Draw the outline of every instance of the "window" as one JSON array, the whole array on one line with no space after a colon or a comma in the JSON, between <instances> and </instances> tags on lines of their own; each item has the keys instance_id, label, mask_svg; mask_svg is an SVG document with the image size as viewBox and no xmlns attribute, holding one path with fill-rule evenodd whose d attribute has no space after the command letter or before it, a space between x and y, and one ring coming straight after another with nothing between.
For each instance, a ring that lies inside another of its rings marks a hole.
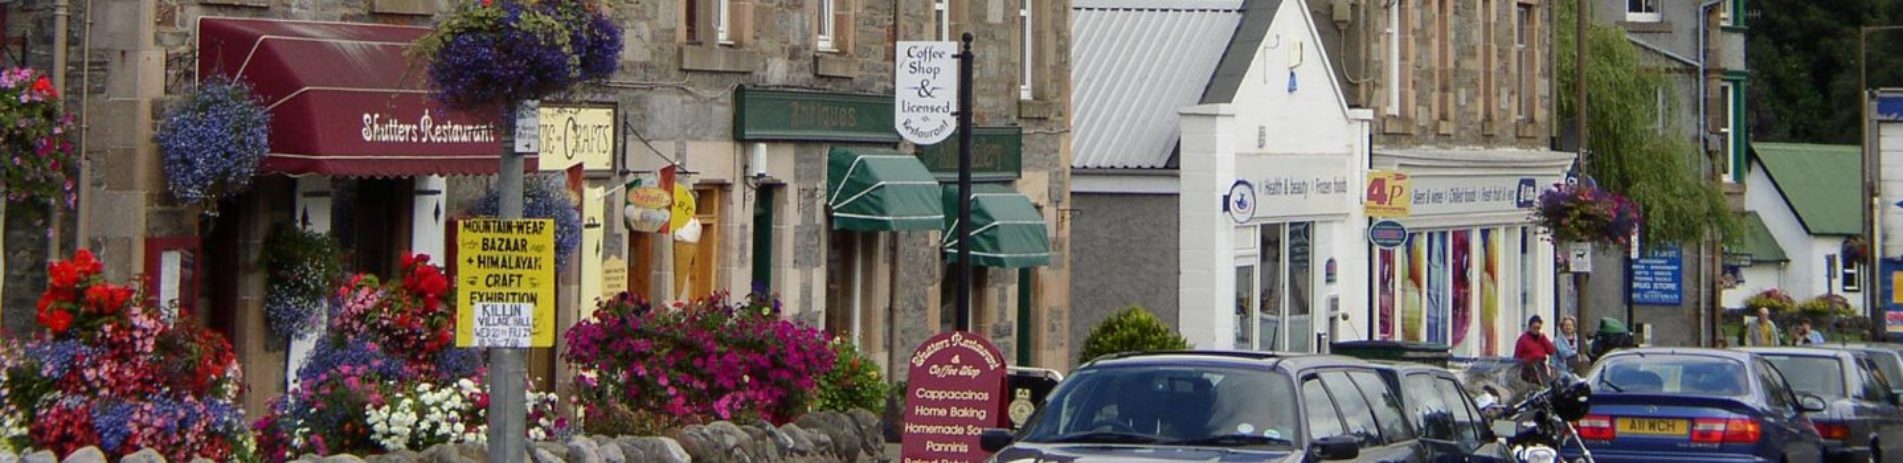
<instances>
[{"instance_id":1,"label":"window","mask_svg":"<svg viewBox=\"0 0 1903 463\"><path fill-rule=\"evenodd\" d=\"M1737 149L1737 136L1735 129L1737 122L1736 105L1736 86L1732 81L1721 82L1720 91L1723 123L1718 129L1723 139L1723 153L1720 158L1728 161L1736 159ZM1732 175L1725 176L1725 181L1736 182L1738 174L1737 166L1732 166Z\"/></svg>"},{"instance_id":2,"label":"window","mask_svg":"<svg viewBox=\"0 0 1903 463\"><path fill-rule=\"evenodd\" d=\"M1658 22L1662 20L1657 4L1659 0L1626 0L1627 5L1626 14L1626 20L1632 22Z\"/></svg>"},{"instance_id":3,"label":"window","mask_svg":"<svg viewBox=\"0 0 1903 463\"><path fill-rule=\"evenodd\" d=\"M1451 121L1453 112L1454 64L1452 45L1453 41L1451 23L1454 14L1453 0L1439 0L1438 7L1437 22L1435 26L1434 41L1436 60L1436 91L1434 109L1438 121Z\"/></svg>"},{"instance_id":4,"label":"window","mask_svg":"<svg viewBox=\"0 0 1903 463\"><path fill-rule=\"evenodd\" d=\"M934 0L933 7L934 22L937 33L936 39L940 41L945 41L952 40L950 25L949 0Z\"/></svg>"},{"instance_id":5,"label":"window","mask_svg":"<svg viewBox=\"0 0 1903 463\"><path fill-rule=\"evenodd\" d=\"M1358 391L1345 372L1337 371L1320 373L1321 379L1330 391L1336 405L1341 414L1348 434L1356 437L1363 447L1383 445L1384 441L1376 422L1372 408L1368 402Z\"/></svg>"},{"instance_id":6,"label":"window","mask_svg":"<svg viewBox=\"0 0 1903 463\"><path fill-rule=\"evenodd\" d=\"M1784 376L1768 362L1759 359L1756 363L1759 367L1757 372L1760 386L1764 391L1767 404L1776 409L1788 414L1795 413L1795 396L1788 387Z\"/></svg>"},{"instance_id":7,"label":"window","mask_svg":"<svg viewBox=\"0 0 1903 463\"><path fill-rule=\"evenodd\" d=\"M1024 442L1045 442L1107 427L1165 440L1193 439L1236 434L1244 434L1297 440L1294 383L1287 375L1269 370L1194 366L1156 366L1152 367L1084 369L1077 371L1052 395L1024 431ZM1338 431L1340 424L1325 392L1317 381L1310 380L1323 408L1309 408L1325 411L1327 419Z\"/></svg>"},{"instance_id":8,"label":"window","mask_svg":"<svg viewBox=\"0 0 1903 463\"><path fill-rule=\"evenodd\" d=\"M1254 271L1255 267L1246 265L1237 267L1236 275L1235 314L1237 321L1235 330L1236 348L1242 350L1252 349L1256 345L1257 333L1253 326L1255 279Z\"/></svg>"},{"instance_id":9,"label":"window","mask_svg":"<svg viewBox=\"0 0 1903 463\"><path fill-rule=\"evenodd\" d=\"M1882 402L1886 401L1889 388L1872 362L1866 358L1859 357L1856 359L1858 366L1858 371L1861 382L1860 398L1867 401Z\"/></svg>"},{"instance_id":10,"label":"window","mask_svg":"<svg viewBox=\"0 0 1903 463\"><path fill-rule=\"evenodd\" d=\"M1312 377L1304 380L1302 387L1302 396L1306 417L1306 423L1310 440L1343 435L1345 427L1321 380Z\"/></svg>"},{"instance_id":11,"label":"window","mask_svg":"<svg viewBox=\"0 0 1903 463\"><path fill-rule=\"evenodd\" d=\"M1020 19L1021 54L1020 59L1021 74L1020 91L1020 99L1025 100L1033 99L1033 89L1035 64L1034 63L1034 44L1035 40L1033 10L1034 0L1021 0Z\"/></svg>"},{"instance_id":12,"label":"window","mask_svg":"<svg viewBox=\"0 0 1903 463\"><path fill-rule=\"evenodd\" d=\"M1393 116L1401 115L1401 96L1404 83L1401 77L1402 61L1401 43L1405 17L1403 12L1406 8L1406 2L1396 2L1393 8L1388 9L1388 26L1386 30L1386 58L1383 62L1385 66L1386 77L1384 89L1386 93L1385 115Z\"/></svg>"},{"instance_id":13,"label":"window","mask_svg":"<svg viewBox=\"0 0 1903 463\"><path fill-rule=\"evenodd\" d=\"M836 0L817 0L817 16L816 21L817 47L823 51L837 51L836 45L834 41L835 29Z\"/></svg>"},{"instance_id":14,"label":"window","mask_svg":"<svg viewBox=\"0 0 1903 463\"><path fill-rule=\"evenodd\" d=\"M1532 5L1518 4L1515 18L1516 26L1515 50L1517 67L1516 71L1515 92L1518 103L1516 107L1519 121L1532 122L1537 106L1534 91L1535 74L1537 67L1534 63L1535 55L1535 48L1532 43L1535 37L1534 25L1534 10Z\"/></svg>"},{"instance_id":15,"label":"window","mask_svg":"<svg viewBox=\"0 0 1903 463\"><path fill-rule=\"evenodd\" d=\"M717 39L720 44L732 44L733 42L730 32L731 19L730 0L713 0L716 5L715 28L717 32Z\"/></svg>"},{"instance_id":16,"label":"window","mask_svg":"<svg viewBox=\"0 0 1903 463\"><path fill-rule=\"evenodd\" d=\"M1455 441L1456 437L1454 429L1454 416L1448 404L1442 399L1434 377L1428 374L1419 373L1408 375L1404 381L1404 387L1409 398L1409 411L1418 432L1423 438L1444 441Z\"/></svg>"},{"instance_id":17,"label":"window","mask_svg":"<svg viewBox=\"0 0 1903 463\"><path fill-rule=\"evenodd\" d=\"M1400 401L1393 390L1375 373L1368 371L1353 371L1348 374L1376 415L1377 424L1387 443L1397 443L1409 440L1413 437L1400 406Z\"/></svg>"},{"instance_id":18,"label":"window","mask_svg":"<svg viewBox=\"0 0 1903 463\"><path fill-rule=\"evenodd\" d=\"M1710 356L1665 354L1642 357L1634 356L1619 356L1602 360L1596 374L1597 385L1633 393L1735 397L1747 394L1747 380L1743 366L1735 361Z\"/></svg>"},{"instance_id":19,"label":"window","mask_svg":"<svg viewBox=\"0 0 1903 463\"><path fill-rule=\"evenodd\" d=\"M1856 293L1861 291L1861 279L1860 262L1848 259L1844 259L1842 262L1841 290L1846 293Z\"/></svg>"},{"instance_id":20,"label":"window","mask_svg":"<svg viewBox=\"0 0 1903 463\"><path fill-rule=\"evenodd\" d=\"M1843 365L1836 357L1779 355L1765 357L1769 362L1776 367L1779 372L1784 373L1789 386L1797 392L1817 395L1828 400L1844 398L1847 394Z\"/></svg>"},{"instance_id":21,"label":"window","mask_svg":"<svg viewBox=\"0 0 1903 463\"><path fill-rule=\"evenodd\" d=\"M1722 5L1721 15L1721 21L1724 26L1739 26L1743 24L1739 16L1741 9L1739 3L1743 0L1725 0Z\"/></svg>"},{"instance_id":22,"label":"window","mask_svg":"<svg viewBox=\"0 0 1903 463\"><path fill-rule=\"evenodd\" d=\"M1312 222L1260 225L1259 242L1257 267L1238 267L1238 349L1308 352L1312 350L1313 327L1311 298L1313 277L1311 243ZM1247 236L1256 226L1243 227L1240 235ZM1244 275L1245 269L1254 275Z\"/></svg>"},{"instance_id":23,"label":"window","mask_svg":"<svg viewBox=\"0 0 1903 463\"><path fill-rule=\"evenodd\" d=\"M1483 434L1482 430L1488 423L1466 397L1460 385L1450 378L1437 378L1436 386L1442 401L1450 412L1454 434L1453 440L1475 446L1480 445Z\"/></svg>"}]
</instances>

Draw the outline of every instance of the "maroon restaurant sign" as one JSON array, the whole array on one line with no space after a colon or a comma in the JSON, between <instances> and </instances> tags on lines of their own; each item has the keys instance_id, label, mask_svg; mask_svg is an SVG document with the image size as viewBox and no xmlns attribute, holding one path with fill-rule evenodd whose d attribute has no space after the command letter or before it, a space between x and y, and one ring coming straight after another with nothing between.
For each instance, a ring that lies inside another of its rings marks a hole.
<instances>
[{"instance_id":1,"label":"maroon restaurant sign","mask_svg":"<svg viewBox=\"0 0 1903 463\"><path fill-rule=\"evenodd\" d=\"M901 463L923 463L980 462L988 456L979 445L980 434L987 428L1005 428L1007 417L1003 408L1006 373L1005 360L999 350L983 337L970 333L955 331L936 335L920 345L910 358Z\"/></svg>"}]
</instances>

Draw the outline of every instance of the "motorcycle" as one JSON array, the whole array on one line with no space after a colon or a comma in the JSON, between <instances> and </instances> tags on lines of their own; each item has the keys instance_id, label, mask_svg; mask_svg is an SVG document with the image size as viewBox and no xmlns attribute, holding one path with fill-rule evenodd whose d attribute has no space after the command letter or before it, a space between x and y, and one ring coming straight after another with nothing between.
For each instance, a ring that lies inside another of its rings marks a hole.
<instances>
[{"instance_id":1,"label":"motorcycle","mask_svg":"<svg viewBox=\"0 0 1903 463\"><path fill-rule=\"evenodd\" d=\"M1511 419L1516 425L1517 431L1505 440L1514 458L1523 463L1560 463L1560 450L1569 443L1576 444L1582 456L1569 463L1594 463L1593 457L1571 423L1585 416L1590 408L1591 388L1583 381L1571 375L1563 375L1549 383L1547 387L1534 392L1519 402L1509 406L1497 406L1494 392L1489 387L1478 400L1490 419Z\"/></svg>"}]
</instances>

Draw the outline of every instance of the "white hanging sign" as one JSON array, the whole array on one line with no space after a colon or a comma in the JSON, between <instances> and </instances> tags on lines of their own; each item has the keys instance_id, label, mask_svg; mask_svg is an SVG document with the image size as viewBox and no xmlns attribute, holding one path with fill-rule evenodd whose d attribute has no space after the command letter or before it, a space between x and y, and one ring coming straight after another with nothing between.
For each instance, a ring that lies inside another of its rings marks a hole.
<instances>
[{"instance_id":1,"label":"white hanging sign","mask_svg":"<svg viewBox=\"0 0 1903 463\"><path fill-rule=\"evenodd\" d=\"M954 132L957 124L955 117L959 87L957 41L902 41L897 43L898 54L895 69L895 128L904 139L918 145L933 145L945 140Z\"/></svg>"}]
</instances>

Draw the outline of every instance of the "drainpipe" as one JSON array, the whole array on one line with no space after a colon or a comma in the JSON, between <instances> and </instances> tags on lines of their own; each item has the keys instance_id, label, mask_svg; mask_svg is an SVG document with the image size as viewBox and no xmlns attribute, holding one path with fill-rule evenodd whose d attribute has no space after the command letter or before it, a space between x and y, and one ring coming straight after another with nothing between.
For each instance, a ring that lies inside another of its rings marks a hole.
<instances>
[{"instance_id":1,"label":"drainpipe","mask_svg":"<svg viewBox=\"0 0 1903 463\"><path fill-rule=\"evenodd\" d=\"M70 0L56 0L54 6L54 15L52 81L56 92L60 97L56 101L61 111L65 109L64 100L67 88L65 79L67 64L68 26L70 14ZM47 257L49 263L61 257L61 216L59 212L62 206L63 198L51 199L54 220L50 224L48 249L49 253ZM86 185L79 185L83 189Z\"/></svg>"},{"instance_id":2,"label":"drainpipe","mask_svg":"<svg viewBox=\"0 0 1903 463\"><path fill-rule=\"evenodd\" d=\"M1715 317L1722 300L1710 300L1720 292L1715 287L1714 272L1722 271L1723 259L1723 246L1709 243L1702 247L1707 255L1704 261L1704 271L1699 272L1701 307L1698 311L1700 345L1713 345L1720 335L1715 328ZM1709 50L1708 36L1709 10L1727 0L1706 0L1699 5L1697 64L1698 96L1697 105L1699 109L1698 130L1701 151L1710 135L1709 126L1709 79L1707 75ZM1720 177L1716 179L1722 186L1723 176L1729 172L1717 172L1717 162L1711 162L1713 173Z\"/></svg>"}]
</instances>

